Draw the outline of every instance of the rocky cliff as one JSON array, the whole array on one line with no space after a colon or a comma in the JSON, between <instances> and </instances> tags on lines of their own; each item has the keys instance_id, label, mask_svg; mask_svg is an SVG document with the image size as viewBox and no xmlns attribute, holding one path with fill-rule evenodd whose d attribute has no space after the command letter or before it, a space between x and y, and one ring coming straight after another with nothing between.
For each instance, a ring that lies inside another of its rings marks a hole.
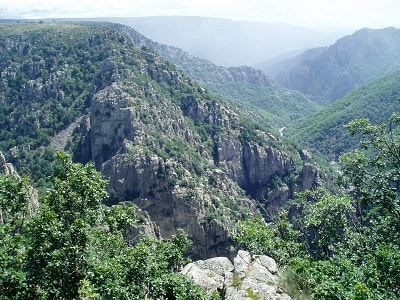
<instances>
[{"instance_id":1,"label":"rocky cliff","mask_svg":"<svg viewBox=\"0 0 400 300\"><path fill-rule=\"evenodd\" d=\"M23 67L25 58L18 55L11 67L19 77L18 84L12 81L12 76L3 72L7 85L4 95L16 95L16 99L30 104L25 117L18 120L36 119L37 130L30 135L28 122L20 129L28 143L22 139L10 141L7 145L15 145L18 153L13 159L21 159L23 150L38 151L43 158L43 149L59 140L50 138L63 131L67 135L76 128L66 148L74 153L74 159L83 162L94 161L97 167L109 181L110 204L121 201L130 201L147 213L158 228L154 230L163 238L169 238L182 227L193 241L192 256L198 258L217 256L230 256L232 252L231 232L237 220L257 214L260 206L271 214L298 190L315 187L320 183L319 173L312 161L291 145L281 140L233 107L229 106L164 60L151 49L140 44L120 27L108 24L76 24L70 25L36 24L32 27L19 27L23 37L7 36L18 49L28 47L35 56L34 61L44 61L44 69L32 78ZM47 98L28 91L27 86L36 91L43 81L54 88ZM33 137L44 133L55 132L41 144ZM42 38L40 43L33 39L36 35ZM16 117L19 106L10 114ZM43 55L43 49L49 49L47 55ZM34 109L35 115L28 115ZM15 86L17 93L10 89Z\"/></svg>"},{"instance_id":2,"label":"rocky cliff","mask_svg":"<svg viewBox=\"0 0 400 300\"><path fill-rule=\"evenodd\" d=\"M269 141L280 143L272 134L257 129L252 133L265 144L239 138L246 125L239 114L227 106L210 99L207 93L174 69L169 67L149 49L143 49L142 57L156 57L150 69L147 61L142 61L141 69L148 68L152 81L148 81L145 90L119 81L101 89L93 95L90 119L83 127L87 130L90 153L84 156L90 157L110 181L110 188L115 201L127 200L132 201L148 213L157 224L163 237L168 238L179 228L183 228L195 242L193 251L201 258L219 255L229 255L230 248L229 231L233 223L244 214L256 214L255 207L260 204L271 213L291 197L296 190L314 187L319 184L319 172L310 173L306 167L296 175L296 160L301 161L302 157L293 158L292 154L269 145ZM197 98L190 94L183 94L176 104L156 89L155 84L167 84L171 82L188 85L196 89ZM125 83L137 83L134 73L127 70L115 69L112 63L108 62L101 69L118 74L126 74ZM270 183L278 178L282 178L279 193ZM254 201L242 196L240 188L253 196ZM282 182L292 174L296 182ZM200 128L208 130L200 132Z\"/></svg>"}]
</instances>

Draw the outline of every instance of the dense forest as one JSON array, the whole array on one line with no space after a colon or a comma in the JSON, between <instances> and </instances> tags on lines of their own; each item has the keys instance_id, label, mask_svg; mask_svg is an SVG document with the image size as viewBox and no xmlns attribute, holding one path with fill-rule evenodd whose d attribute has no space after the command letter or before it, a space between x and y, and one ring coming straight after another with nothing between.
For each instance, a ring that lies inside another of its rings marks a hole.
<instances>
[{"instance_id":1,"label":"dense forest","mask_svg":"<svg viewBox=\"0 0 400 300\"><path fill-rule=\"evenodd\" d=\"M226 256L232 258L239 249L245 249L255 255L268 255L278 263L281 289L293 299L400 299L400 193L400 130L398 71L362 87L322 109L299 92L289 91L252 68L221 68L200 60L184 73L157 53L167 58L179 53L181 68L191 58L182 52L151 43L130 28L114 23L65 23L14 23L0 25L0 114L0 150L5 156L0 177L0 299L227 299L223 289L208 292L179 271L192 259ZM256 290L247 289L242 299L260 299ZM244 279L236 276L230 284L239 287ZM337 162L335 169L326 164L329 159ZM205 79L214 71L219 71L206 84ZM311 153L319 154L318 164ZM288 125L279 133L277 126ZM294 106L285 114L287 104ZM191 72L199 77L190 79Z\"/></svg>"}]
</instances>

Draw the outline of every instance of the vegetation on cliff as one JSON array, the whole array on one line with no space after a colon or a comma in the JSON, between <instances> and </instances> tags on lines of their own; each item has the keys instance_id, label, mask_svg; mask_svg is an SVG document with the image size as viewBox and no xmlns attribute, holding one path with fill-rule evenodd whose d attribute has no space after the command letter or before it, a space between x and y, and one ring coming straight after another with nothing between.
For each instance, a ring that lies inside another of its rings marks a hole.
<instances>
[{"instance_id":1,"label":"vegetation on cliff","mask_svg":"<svg viewBox=\"0 0 400 300\"><path fill-rule=\"evenodd\" d=\"M120 25L95 23L44 23L26 24L1 24L0 101L0 148L21 172L28 174L39 189L40 205L36 212L28 211L27 180L0 176L1 232L1 293L10 298L122 298L135 295L140 299L206 299L204 292L174 271L185 262L184 252L199 258L231 254L233 250L232 232L238 230L237 241L255 252L268 253L287 266L287 287L319 299L374 299L399 297L399 262L398 143L399 115L392 115L389 126L372 125L379 119L353 121L348 127L351 134L362 134L361 148L341 157L340 179L335 194L315 189L321 185L320 173L309 153L286 141L260 124L251 112L231 106L204 88L161 57L130 29ZM381 100L398 94L398 72L340 100L329 114L330 120L321 121L317 127L321 132L309 131L310 145L319 139L331 136L333 120L350 121L337 110L361 111L360 107L367 107L366 102L356 101L362 94L371 95L370 110L373 116ZM278 89L252 68L218 69L230 79L223 83L224 87L241 82L240 98L247 93L251 99L258 91L275 93L270 113L278 113L282 103L291 103L291 96L281 97L287 91ZM143 236L135 245L129 238L128 228L141 222L133 203L146 212L167 242ZM344 137L333 132L338 142L332 152L338 156L349 149ZM69 150L75 160L88 165L75 164L62 154L54 162L54 153L60 149ZM262 215L273 222L269 227L259 218L245 220L250 216ZM299 117L292 110L279 121ZM282 205L287 211L275 214ZM98 171L109 180L107 185Z\"/></svg>"},{"instance_id":2,"label":"vegetation on cliff","mask_svg":"<svg viewBox=\"0 0 400 300\"><path fill-rule=\"evenodd\" d=\"M0 51L3 58L1 66L0 121L0 148L10 161L16 165L20 170L29 174L35 181L42 177L50 174L49 166L45 162L51 159L54 152L50 149L43 150L39 147L49 145L53 136L70 124L87 111L90 105L90 96L93 86L93 79L108 51L112 50L113 37L100 43L101 36L111 32L104 28L100 30L94 26L85 27L73 24L23 24L4 24L0 26L1 39L0 44Z\"/></svg>"},{"instance_id":3,"label":"vegetation on cliff","mask_svg":"<svg viewBox=\"0 0 400 300\"><path fill-rule=\"evenodd\" d=\"M96 167L109 181L107 188L110 194L107 204L111 205L123 201L131 201L147 212L165 238L171 238L178 228L183 228L194 242L190 254L202 258L214 255L229 255L232 250L231 233L236 222L250 214L258 214L257 207L273 203L273 209L299 191L319 184L319 173L309 156L302 155L294 145L284 141L275 130L267 130L255 120L213 94L158 55L156 51L143 44L132 29L121 25L105 23L42 23L1 24L3 62L1 66L1 138L0 149L21 173L29 175L35 185L44 190L49 183L45 178L52 174L54 152L64 149L73 154L73 160L83 163L94 162Z\"/></svg>"}]
</instances>

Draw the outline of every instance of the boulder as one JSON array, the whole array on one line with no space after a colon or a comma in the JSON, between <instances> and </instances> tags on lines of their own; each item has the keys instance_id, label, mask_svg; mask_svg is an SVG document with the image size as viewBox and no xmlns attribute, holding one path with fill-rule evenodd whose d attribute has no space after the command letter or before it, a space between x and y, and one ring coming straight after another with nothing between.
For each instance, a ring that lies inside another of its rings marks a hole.
<instances>
[{"instance_id":1,"label":"boulder","mask_svg":"<svg viewBox=\"0 0 400 300\"><path fill-rule=\"evenodd\" d=\"M271 300L288 300L293 299L283 291L279 285L279 272L275 260L270 257L263 255L251 255L248 251L239 250L232 263L227 257L219 257L193 262L185 266L181 272L190 278L197 284L202 287L210 294L216 291L221 295L221 299L230 300L260 299Z\"/></svg>"}]
</instances>

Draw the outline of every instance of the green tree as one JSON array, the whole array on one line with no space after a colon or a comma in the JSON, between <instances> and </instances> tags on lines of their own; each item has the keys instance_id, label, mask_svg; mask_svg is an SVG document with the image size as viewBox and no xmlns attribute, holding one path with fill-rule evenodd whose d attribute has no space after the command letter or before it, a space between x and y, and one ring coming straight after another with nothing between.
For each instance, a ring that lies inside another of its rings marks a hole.
<instances>
[{"instance_id":1,"label":"green tree","mask_svg":"<svg viewBox=\"0 0 400 300\"><path fill-rule=\"evenodd\" d=\"M29 204L30 200L29 193L30 192L28 179L24 178L16 178L9 175L0 175L0 298L23 298L26 281L26 275L24 271L24 262L26 258L25 252L26 244L26 240L22 231L26 228L26 219L29 214Z\"/></svg>"},{"instance_id":2,"label":"green tree","mask_svg":"<svg viewBox=\"0 0 400 300\"><path fill-rule=\"evenodd\" d=\"M337 196L324 195L323 197L316 202L308 206L304 212L305 216L304 224L308 232L315 236L309 240L317 245L317 249L311 247L311 250L319 255L328 256L332 254L332 247L340 240L349 224L349 217L353 212L353 207L350 198Z\"/></svg>"},{"instance_id":3,"label":"green tree","mask_svg":"<svg viewBox=\"0 0 400 300\"><path fill-rule=\"evenodd\" d=\"M282 211L276 221L269 224L266 223L260 216L240 222L237 227L237 231L234 237L235 241L247 250L255 254L263 254L271 256L282 265L287 264L289 259L304 253L304 244L300 238L300 232L294 230L293 226L288 220L286 211Z\"/></svg>"},{"instance_id":4,"label":"green tree","mask_svg":"<svg viewBox=\"0 0 400 300\"><path fill-rule=\"evenodd\" d=\"M87 261L87 245L91 234L101 223L104 216L102 209L102 202L106 197L106 182L91 164L85 165L71 163L69 157L63 153L59 153L57 157L57 163L52 180L52 186L43 198L40 211L33 218L27 232L30 242L27 257L27 273L29 280L29 285L36 288L31 290L33 297L75 299L78 295L79 286L89 269Z\"/></svg>"},{"instance_id":5,"label":"green tree","mask_svg":"<svg viewBox=\"0 0 400 300\"><path fill-rule=\"evenodd\" d=\"M28 216L29 198L27 192L29 188L26 181L8 177L0 177L0 201L1 209L0 240L0 299L183 299L209 299L204 290L198 287L183 275L175 272L188 261L184 254L190 246L190 242L184 232L179 232L169 241L161 241L144 235L136 245L131 245L126 238L128 233L127 226L131 226L139 222L134 205L123 204L107 207L101 203L107 197L106 188L107 183L91 164L85 165L72 163L69 156L59 152L51 187L45 195L40 198L40 209L32 216Z\"/></svg>"}]
</instances>

